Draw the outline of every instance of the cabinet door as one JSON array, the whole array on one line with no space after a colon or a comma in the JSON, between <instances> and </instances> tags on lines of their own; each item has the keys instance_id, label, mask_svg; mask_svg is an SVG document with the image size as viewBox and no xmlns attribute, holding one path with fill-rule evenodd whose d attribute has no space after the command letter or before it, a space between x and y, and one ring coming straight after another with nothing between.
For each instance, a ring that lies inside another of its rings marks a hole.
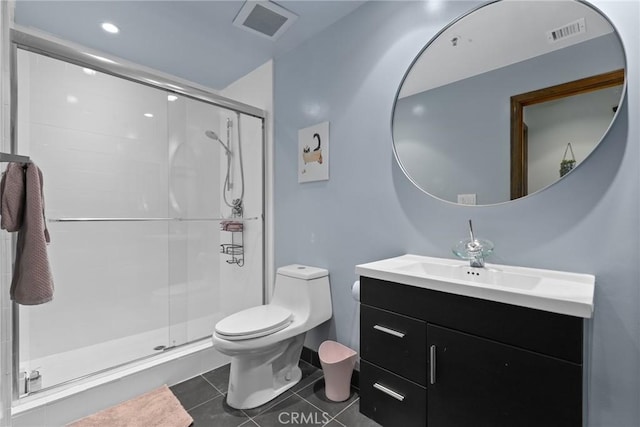
<instances>
[{"instance_id":1,"label":"cabinet door","mask_svg":"<svg viewBox=\"0 0 640 427\"><path fill-rule=\"evenodd\" d=\"M429 351L429 379L427 387L427 418L429 427L462 426L520 426L546 426L579 427L582 423L582 370L580 365L575 364L453 330L429 324L427 328L427 343Z\"/></svg>"}]
</instances>

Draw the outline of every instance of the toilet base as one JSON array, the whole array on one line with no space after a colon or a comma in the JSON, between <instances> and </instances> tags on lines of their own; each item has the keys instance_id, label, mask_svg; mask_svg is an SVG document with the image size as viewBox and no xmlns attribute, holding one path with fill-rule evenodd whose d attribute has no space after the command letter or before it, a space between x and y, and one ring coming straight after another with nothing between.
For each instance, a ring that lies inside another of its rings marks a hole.
<instances>
[{"instance_id":1,"label":"toilet base","mask_svg":"<svg viewBox=\"0 0 640 427\"><path fill-rule=\"evenodd\" d=\"M289 340L285 343L281 343L258 354L250 354L238 356L232 356L231 362L227 404L231 407L237 409L251 409L262 405L272 400L298 383L302 377L302 373L298 365L303 344L305 334L301 334Z\"/></svg>"},{"instance_id":2,"label":"toilet base","mask_svg":"<svg viewBox=\"0 0 640 427\"><path fill-rule=\"evenodd\" d=\"M272 400L298 383L303 375L299 367L295 367L292 371L291 376L291 380L275 389L271 385L271 380L268 385L255 390L254 386L249 393L242 393L242 385L234 390L230 385L227 397L227 404L231 407L237 409L251 409L262 405ZM262 376L262 373L253 371L250 375ZM241 375L246 376L246 371Z\"/></svg>"}]
</instances>

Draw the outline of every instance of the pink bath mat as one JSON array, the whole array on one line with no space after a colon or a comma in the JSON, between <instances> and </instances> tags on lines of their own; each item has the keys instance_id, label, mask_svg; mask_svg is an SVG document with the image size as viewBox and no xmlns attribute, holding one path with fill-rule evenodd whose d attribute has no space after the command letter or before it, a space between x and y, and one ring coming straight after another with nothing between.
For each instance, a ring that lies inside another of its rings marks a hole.
<instances>
[{"instance_id":1,"label":"pink bath mat","mask_svg":"<svg viewBox=\"0 0 640 427\"><path fill-rule=\"evenodd\" d=\"M187 427L193 423L193 419L184 409L178 400L166 385L160 388L89 416L69 424L68 427Z\"/></svg>"}]
</instances>

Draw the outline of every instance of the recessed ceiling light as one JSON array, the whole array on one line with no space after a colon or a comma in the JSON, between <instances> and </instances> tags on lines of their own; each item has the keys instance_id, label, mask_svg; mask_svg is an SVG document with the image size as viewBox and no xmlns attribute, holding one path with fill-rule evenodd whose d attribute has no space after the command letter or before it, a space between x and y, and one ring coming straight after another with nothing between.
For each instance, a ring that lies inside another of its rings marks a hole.
<instances>
[{"instance_id":1,"label":"recessed ceiling light","mask_svg":"<svg viewBox=\"0 0 640 427\"><path fill-rule=\"evenodd\" d=\"M144 116L150 118L151 118L155 116L151 113L144 113Z\"/></svg>"},{"instance_id":2,"label":"recessed ceiling light","mask_svg":"<svg viewBox=\"0 0 640 427\"><path fill-rule=\"evenodd\" d=\"M168 95L167 97L168 101L171 101L172 102L177 100L179 98L175 95Z\"/></svg>"},{"instance_id":3,"label":"recessed ceiling light","mask_svg":"<svg viewBox=\"0 0 640 427\"><path fill-rule=\"evenodd\" d=\"M119 28L115 25L109 22L103 22L101 25L102 29L107 32L112 34L116 34L119 32Z\"/></svg>"},{"instance_id":4,"label":"recessed ceiling light","mask_svg":"<svg viewBox=\"0 0 640 427\"><path fill-rule=\"evenodd\" d=\"M73 104L79 103L78 102L78 98L76 96L72 95L67 95L66 99L68 103Z\"/></svg>"},{"instance_id":5,"label":"recessed ceiling light","mask_svg":"<svg viewBox=\"0 0 640 427\"><path fill-rule=\"evenodd\" d=\"M96 74L96 71L92 69L88 68L83 68L83 72L88 75L90 75L92 76Z\"/></svg>"}]
</instances>

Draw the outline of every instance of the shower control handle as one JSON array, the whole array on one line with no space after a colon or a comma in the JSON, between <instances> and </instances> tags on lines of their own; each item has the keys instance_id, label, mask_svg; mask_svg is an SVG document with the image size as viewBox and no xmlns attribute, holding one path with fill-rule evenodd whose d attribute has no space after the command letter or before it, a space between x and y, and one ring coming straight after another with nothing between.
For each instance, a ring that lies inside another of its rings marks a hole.
<instances>
[{"instance_id":1,"label":"shower control handle","mask_svg":"<svg viewBox=\"0 0 640 427\"><path fill-rule=\"evenodd\" d=\"M395 336L399 338L403 338L406 334L401 332L379 325L377 324L372 327L375 329L382 332Z\"/></svg>"}]
</instances>

